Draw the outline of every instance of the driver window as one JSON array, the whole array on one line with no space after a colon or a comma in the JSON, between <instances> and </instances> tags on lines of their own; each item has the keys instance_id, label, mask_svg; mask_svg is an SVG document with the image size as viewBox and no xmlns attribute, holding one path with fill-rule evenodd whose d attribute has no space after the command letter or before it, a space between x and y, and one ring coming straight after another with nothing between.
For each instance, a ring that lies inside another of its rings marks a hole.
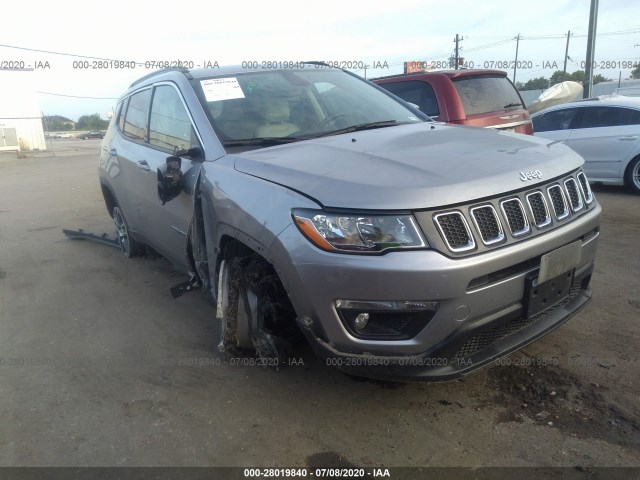
<instances>
[{"instance_id":1,"label":"driver window","mask_svg":"<svg viewBox=\"0 0 640 480\"><path fill-rule=\"evenodd\" d=\"M172 86L162 85L155 88L151 109L149 143L168 152L173 152L175 148L186 150L199 145L188 114L177 92Z\"/></svg>"}]
</instances>

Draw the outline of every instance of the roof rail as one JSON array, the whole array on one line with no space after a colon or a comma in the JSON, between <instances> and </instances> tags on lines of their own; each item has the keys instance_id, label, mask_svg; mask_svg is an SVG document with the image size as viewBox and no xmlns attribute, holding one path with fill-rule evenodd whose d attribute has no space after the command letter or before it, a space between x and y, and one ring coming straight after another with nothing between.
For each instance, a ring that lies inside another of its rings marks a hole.
<instances>
[{"instance_id":1,"label":"roof rail","mask_svg":"<svg viewBox=\"0 0 640 480\"><path fill-rule=\"evenodd\" d=\"M158 70L152 72L138 79L129 85L129 89L136 85L156 75L173 71L183 73L187 79L193 79L188 69L183 67L172 67L170 68L165 68Z\"/></svg>"}]
</instances>

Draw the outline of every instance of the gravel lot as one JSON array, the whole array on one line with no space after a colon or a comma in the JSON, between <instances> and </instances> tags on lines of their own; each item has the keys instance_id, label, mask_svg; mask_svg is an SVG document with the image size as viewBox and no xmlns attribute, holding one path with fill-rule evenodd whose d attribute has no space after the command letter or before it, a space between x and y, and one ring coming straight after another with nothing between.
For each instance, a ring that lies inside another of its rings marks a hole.
<instances>
[{"instance_id":1,"label":"gravel lot","mask_svg":"<svg viewBox=\"0 0 640 480\"><path fill-rule=\"evenodd\" d=\"M172 300L168 288L184 279L164 259L150 256L128 260L112 247L64 238L62 228L107 232L114 230L103 204L96 173L100 140L53 140L53 154L42 153L18 160L14 154L0 155L0 466L8 466L448 466L640 466L640 359L638 354L640 313L639 197L622 188L594 188L604 210L592 305L561 327L508 360L465 379L444 384L386 384L354 380L322 365L307 348L300 350L301 364L278 372L249 365L242 366L217 352L213 308L197 293Z\"/></svg>"}]
</instances>

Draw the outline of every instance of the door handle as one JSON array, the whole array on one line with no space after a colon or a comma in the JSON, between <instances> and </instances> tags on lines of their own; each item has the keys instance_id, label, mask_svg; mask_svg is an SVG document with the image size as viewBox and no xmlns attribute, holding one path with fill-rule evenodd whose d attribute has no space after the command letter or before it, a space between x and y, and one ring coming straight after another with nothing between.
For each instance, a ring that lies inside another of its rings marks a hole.
<instances>
[{"instance_id":1,"label":"door handle","mask_svg":"<svg viewBox=\"0 0 640 480\"><path fill-rule=\"evenodd\" d=\"M636 135L634 136L627 136L619 137L619 140L624 141L632 141L638 139L638 136Z\"/></svg>"},{"instance_id":2,"label":"door handle","mask_svg":"<svg viewBox=\"0 0 640 480\"><path fill-rule=\"evenodd\" d=\"M143 160L137 161L137 167L144 171L150 171L150 167L147 162L148 161Z\"/></svg>"}]
</instances>

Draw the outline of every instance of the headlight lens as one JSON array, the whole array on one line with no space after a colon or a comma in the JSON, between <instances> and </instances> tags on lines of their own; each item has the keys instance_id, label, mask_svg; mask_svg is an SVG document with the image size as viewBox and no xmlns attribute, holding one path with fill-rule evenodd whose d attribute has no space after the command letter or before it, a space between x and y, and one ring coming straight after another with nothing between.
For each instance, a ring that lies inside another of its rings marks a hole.
<instances>
[{"instance_id":1,"label":"headlight lens","mask_svg":"<svg viewBox=\"0 0 640 480\"><path fill-rule=\"evenodd\" d=\"M412 215L378 215L351 213L330 213L322 211L304 210L294 210L292 213L294 221L303 234L313 243L320 248L330 251L339 251L357 253L376 253L391 249L410 249L425 248L427 245Z\"/></svg>"}]
</instances>

